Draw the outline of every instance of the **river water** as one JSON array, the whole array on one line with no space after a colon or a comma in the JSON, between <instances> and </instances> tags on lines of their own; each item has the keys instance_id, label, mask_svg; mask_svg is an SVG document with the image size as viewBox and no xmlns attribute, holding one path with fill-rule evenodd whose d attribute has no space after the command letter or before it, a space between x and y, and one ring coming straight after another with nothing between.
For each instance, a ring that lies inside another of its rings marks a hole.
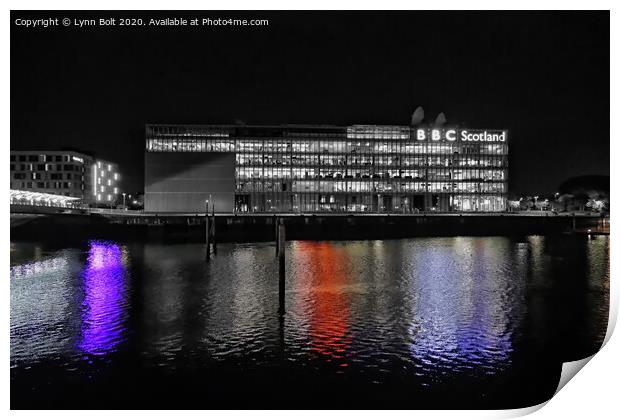
<instances>
[{"instance_id":1,"label":"river water","mask_svg":"<svg viewBox=\"0 0 620 420\"><path fill-rule=\"evenodd\" d=\"M336 242L291 241L286 244L286 315L278 317L278 271L273 243L219 244L218 254L206 263L202 244L127 243L93 240L67 246L12 241L10 278L11 408L515 408L537 404L551 397L557 385L562 362L586 357L599 350L606 331L609 303L609 237L559 236L418 238L401 240Z\"/></svg>"}]
</instances>

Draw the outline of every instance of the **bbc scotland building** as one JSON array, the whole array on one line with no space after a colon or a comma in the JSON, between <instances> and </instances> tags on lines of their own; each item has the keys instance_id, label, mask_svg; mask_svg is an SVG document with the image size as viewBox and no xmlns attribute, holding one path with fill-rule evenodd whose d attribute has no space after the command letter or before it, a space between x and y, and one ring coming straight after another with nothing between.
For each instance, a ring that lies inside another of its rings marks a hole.
<instances>
[{"instance_id":1,"label":"bbc scotland building","mask_svg":"<svg viewBox=\"0 0 620 420\"><path fill-rule=\"evenodd\" d=\"M314 125L249 126L245 125L168 125L148 124L146 129L145 174L145 211L150 212L204 212L206 200L215 205L216 212L231 213L397 213L408 214L425 212L500 212L506 210L508 171L508 130L485 130L433 125L404 126L354 125L345 127Z\"/></svg>"}]
</instances>

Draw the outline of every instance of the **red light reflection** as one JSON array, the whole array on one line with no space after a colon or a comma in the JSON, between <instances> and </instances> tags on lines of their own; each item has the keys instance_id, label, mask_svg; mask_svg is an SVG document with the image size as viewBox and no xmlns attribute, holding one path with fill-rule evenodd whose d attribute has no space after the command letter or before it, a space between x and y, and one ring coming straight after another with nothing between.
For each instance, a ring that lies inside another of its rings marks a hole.
<instances>
[{"instance_id":1,"label":"red light reflection","mask_svg":"<svg viewBox=\"0 0 620 420\"><path fill-rule=\"evenodd\" d=\"M350 303L347 287L350 283L347 271L348 257L344 251L329 243L299 242L299 254L307 263L307 269L301 273L301 283L308 291L308 299L312 306L309 310L309 328L310 346L312 350L323 355L338 359L342 358L351 340L347 334L349 329Z\"/></svg>"}]
</instances>

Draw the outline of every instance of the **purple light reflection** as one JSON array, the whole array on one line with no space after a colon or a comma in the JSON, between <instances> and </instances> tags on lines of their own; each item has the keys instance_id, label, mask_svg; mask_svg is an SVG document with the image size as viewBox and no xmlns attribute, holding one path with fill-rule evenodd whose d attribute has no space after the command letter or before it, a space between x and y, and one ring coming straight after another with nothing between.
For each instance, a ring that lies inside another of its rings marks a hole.
<instances>
[{"instance_id":1,"label":"purple light reflection","mask_svg":"<svg viewBox=\"0 0 620 420\"><path fill-rule=\"evenodd\" d=\"M91 355L104 355L114 351L117 345L124 340L126 308L126 272L123 261L123 251L119 245L107 242L91 241L89 245L88 257L85 268L82 274L84 289L84 299L81 306L82 334L78 347L82 352Z\"/></svg>"}]
</instances>

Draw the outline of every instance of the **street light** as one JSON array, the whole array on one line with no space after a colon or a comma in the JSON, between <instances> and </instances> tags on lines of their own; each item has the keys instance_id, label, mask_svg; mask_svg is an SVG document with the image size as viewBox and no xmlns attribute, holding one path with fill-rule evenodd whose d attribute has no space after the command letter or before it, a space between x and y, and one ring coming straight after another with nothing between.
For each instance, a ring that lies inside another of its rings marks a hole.
<instances>
[{"instance_id":1,"label":"street light","mask_svg":"<svg viewBox=\"0 0 620 420\"><path fill-rule=\"evenodd\" d=\"M123 198L123 207L125 211L126 209L126 204L125 206L126 202L125 197L126 197L126 193L123 192L122 194Z\"/></svg>"}]
</instances>

